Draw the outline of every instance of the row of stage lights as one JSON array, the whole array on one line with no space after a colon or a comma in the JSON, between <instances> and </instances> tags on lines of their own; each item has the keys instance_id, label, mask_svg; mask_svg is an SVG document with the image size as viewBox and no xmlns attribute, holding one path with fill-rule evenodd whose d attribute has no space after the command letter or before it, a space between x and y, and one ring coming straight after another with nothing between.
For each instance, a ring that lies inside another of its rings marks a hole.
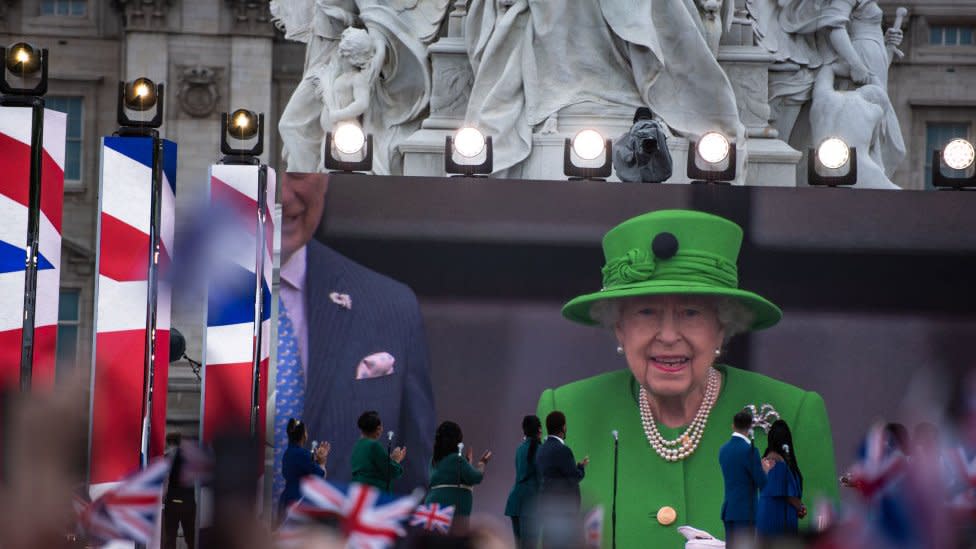
<instances>
[{"instance_id":1,"label":"row of stage lights","mask_svg":"<svg viewBox=\"0 0 976 549\"><path fill-rule=\"evenodd\" d=\"M728 183L736 177L735 146L719 132L707 132L699 140L690 142L686 175L695 182ZM593 129L584 129L564 143L564 174L571 179L603 180L611 175L612 142ZM825 140L815 149L808 151L808 183L813 186L849 186L857 183L857 150L839 138L833 137ZM445 173L454 176L480 176L492 173L492 139L473 127L465 127L445 139ZM327 169L348 172L365 172L371 169L371 135L366 135L358 124L347 122L338 126L333 140L332 131L327 134L325 152L325 165ZM976 161L976 150L972 142L962 139L953 139L941 150L933 150L932 173L933 185L938 188L958 189L976 187L976 174L965 177L950 177L942 173L940 161L953 170L968 170ZM335 159L332 146L344 156L362 155L364 147L367 152L362 161L352 162ZM573 159L577 158L589 163L603 156L603 164L594 167L580 166ZM839 176L834 173L844 170Z\"/></svg>"},{"instance_id":2,"label":"row of stage lights","mask_svg":"<svg viewBox=\"0 0 976 549\"><path fill-rule=\"evenodd\" d=\"M120 83L120 100L118 105L119 135L149 135L162 125L163 84L157 85L147 78L139 78L130 83ZM5 59L5 73L0 81L0 93L24 98L43 95L47 88L47 50L39 50L29 44L21 42L0 50ZM687 176L695 182L729 183L736 177L736 147L719 132L707 132L699 140L690 142L687 160ZM593 129L584 129L571 139L565 139L563 171L570 179L602 180L612 173L612 141ZM371 171L374 141L357 123L345 122L326 134L324 146L324 164L327 170L354 173ZM472 127L464 127L445 139L445 173L454 176L486 176L493 171L492 138ZM857 183L857 149L833 136L808 153L808 183L815 186L849 186ZM263 150L263 116L245 109L238 109L231 114L222 116L221 147L225 162L254 164ZM956 189L976 187L976 173L961 177L950 177L942 173L941 162L954 170L966 170L973 166L976 155L973 143L963 139L953 139L941 150L933 150L932 179L934 187ZM15 88L7 80L7 71L22 80L40 72L36 86ZM240 143L250 142L256 135L258 140L249 147L231 146L228 137ZM144 113L153 110L151 118L132 119L131 112ZM603 156L603 164L587 165Z\"/></svg>"},{"instance_id":3,"label":"row of stage lights","mask_svg":"<svg viewBox=\"0 0 976 549\"><path fill-rule=\"evenodd\" d=\"M46 94L48 81L48 51L21 41L8 47L0 47L0 55L4 60L4 69L0 77L0 93L3 97L3 104L28 106ZM120 128L114 133L121 136L156 136L163 120L164 84L157 84L148 78L141 77L129 82L120 82L117 109L117 118ZM258 156L263 152L264 137L263 133L264 115L245 109L238 109L230 114L224 113L221 119L221 152L225 155L221 162L237 164L259 164ZM19 81L16 86L11 80Z\"/></svg>"}]
</instances>

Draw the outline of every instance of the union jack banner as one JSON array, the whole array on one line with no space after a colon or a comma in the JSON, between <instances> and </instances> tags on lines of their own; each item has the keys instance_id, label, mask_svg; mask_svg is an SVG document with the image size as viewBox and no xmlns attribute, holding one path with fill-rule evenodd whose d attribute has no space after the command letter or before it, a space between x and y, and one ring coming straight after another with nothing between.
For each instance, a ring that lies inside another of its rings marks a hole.
<instances>
[{"instance_id":1,"label":"union jack banner","mask_svg":"<svg viewBox=\"0 0 976 549\"><path fill-rule=\"evenodd\" d=\"M149 457L161 455L164 447L170 323L170 290L165 282L173 251L175 188L177 150L175 143L163 139L162 186L160 198L159 247L157 256L150 247L153 139L148 137L107 137L103 139L101 166L96 291L95 346L93 352L93 377L90 455L90 482L94 485L115 482L140 465L142 443L148 428L151 435L148 441ZM142 413L145 357L148 331L149 267L151 260L158 266L157 275L155 353L153 360L153 400L151 425L144 425Z\"/></svg>"},{"instance_id":2,"label":"union jack banner","mask_svg":"<svg viewBox=\"0 0 976 549\"><path fill-rule=\"evenodd\" d=\"M84 501L76 498L76 509L80 508L81 528L89 539L105 542L117 539L133 541L137 543L148 544L152 541L162 504L163 490L169 475L171 462L169 457L155 459L146 469L130 476L114 487L109 489L88 505L84 505Z\"/></svg>"},{"instance_id":3,"label":"union jack banner","mask_svg":"<svg viewBox=\"0 0 976 549\"><path fill-rule=\"evenodd\" d=\"M279 540L293 539L302 526L331 521L336 521L339 530L346 536L347 547L353 549L382 549L391 547L397 538L407 535L401 523L411 516L422 496L416 492L408 496L393 498L382 496L379 490L371 486L354 483L343 489L329 483L319 477L307 476L301 480L301 490L303 498L289 508L287 516L279 534Z\"/></svg>"},{"instance_id":4,"label":"union jack banner","mask_svg":"<svg viewBox=\"0 0 976 549\"><path fill-rule=\"evenodd\" d=\"M887 436L882 424L872 426L866 438L864 458L852 468L850 475L851 484L860 492L865 499L870 499L899 477L905 468L905 457L899 452L889 452L886 448Z\"/></svg>"},{"instance_id":5,"label":"union jack banner","mask_svg":"<svg viewBox=\"0 0 976 549\"><path fill-rule=\"evenodd\" d=\"M20 383L20 367L24 320L30 168L32 121L32 109L28 107L0 107L0 238L0 388L17 388ZM32 387L51 388L54 384L60 271L66 124L66 114L45 109L44 114L41 192L33 350Z\"/></svg>"},{"instance_id":6,"label":"union jack banner","mask_svg":"<svg viewBox=\"0 0 976 549\"><path fill-rule=\"evenodd\" d=\"M258 440L264 440L268 367L270 347L274 191L275 187L274 171L266 167L247 165L213 165L210 174L209 244L205 259L209 265L206 274L209 279L206 338L202 389L201 438L208 443L222 431L249 432L253 386L253 363L256 350L259 355L259 371L257 433ZM259 197L259 172L262 168L267 171L265 194ZM255 322L258 298L261 306L261 319ZM259 207L263 201L265 216ZM254 349L259 340L261 349Z\"/></svg>"},{"instance_id":7,"label":"union jack banner","mask_svg":"<svg viewBox=\"0 0 976 549\"><path fill-rule=\"evenodd\" d=\"M598 549L601 547L604 515L604 509L602 505L597 505L585 516L583 522L585 541L585 547Z\"/></svg>"},{"instance_id":8,"label":"union jack banner","mask_svg":"<svg viewBox=\"0 0 976 549\"><path fill-rule=\"evenodd\" d=\"M410 522L410 526L418 526L428 531L435 531L443 534L447 534L452 522L455 509L454 506L442 506L436 502L428 505L421 505L416 508L413 513Z\"/></svg>"}]
</instances>

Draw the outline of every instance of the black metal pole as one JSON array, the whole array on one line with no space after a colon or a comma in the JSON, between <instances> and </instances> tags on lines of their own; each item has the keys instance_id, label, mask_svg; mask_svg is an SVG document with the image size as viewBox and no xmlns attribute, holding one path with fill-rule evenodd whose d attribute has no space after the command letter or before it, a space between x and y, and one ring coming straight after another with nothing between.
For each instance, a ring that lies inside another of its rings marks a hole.
<instances>
[{"instance_id":1,"label":"black metal pole","mask_svg":"<svg viewBox=\"0 0 976 549\"><path fill-rule=\"evenodd\" d=\"M32 116L29 179L28 218L26 251L24 306L20 374L20 387L22 392L29 392L32 385L33 355L36 307L37 275L37 267L41 205L43 145L44 103L43 97L34 97L31 102Z\"/></svg>"},{"instance_id":2,"label":"black metal pole","mask_svg":"<svg viewBox=\"0 0 976 549\"><path fill-rule=\"evenodd\" d=\"M619 443L617 438L615 435L614 442L614 456L613 479L612 504L611 520L612 532L612 548L616 549L616 509L617 495L618 473L618 465Z\"/></svg>"},{"instance_id":3,"label":"black metal pole","mask_svg":"<svg viewBox=\"0 0 976 549\"><path fill-rule=\"evenodd\" d=\"M265 230L265 222L268 214L267 207L267 165L261 164L258 170L256 246L255 316L252 361L252 384L250 426L250 435L255 438L258 432L259 410L262 399L260 393L260 374L262 339L263 340L262 322L265 306L263 299L264 251L266 237Z\"/></svg>"},{"instance_id":4,"label":"black metal pole","mask_svg":"<svg viewBox=\"0 0 976 549\"><path fill-rule=\"evenodd\" d=\"M163 180L162 174L163 156L163 142L155 132L151 137L153 149L151 171L150 216L149 231L149 248L147 285L146 334L144 362L144 379L142 405L142 435L140 453L140 465L144 468L148 463L152 431L152 412L154 396L154 362L156 351L157 300L158 284L158 265L160 249L160 236L161 200Z\"/></svg>"}]
</instances>

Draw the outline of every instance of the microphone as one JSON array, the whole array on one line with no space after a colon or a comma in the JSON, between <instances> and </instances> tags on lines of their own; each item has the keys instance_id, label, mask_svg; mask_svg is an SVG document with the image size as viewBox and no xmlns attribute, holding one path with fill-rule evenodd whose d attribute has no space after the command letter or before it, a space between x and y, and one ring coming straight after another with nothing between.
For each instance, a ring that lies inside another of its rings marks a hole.
<instances>
[{"instance_id":1,"label":"microphone","mask_svg":"<svg viewBox=\"0 0 976 549\"><path fill-rule=\"evenodd\" d=\"M459 442L457 446L458 450L458 456L461 456L464 447L464 443L463 442Z\"/></svg>"},{"instance_id":2,"label":"microphone","mask_svg":"<svg viewBox=\"0 0 976 549\"><path fill-rule=\"evenodd\" d=\"M615 442L618 441L618 436L619 434L617 430L612 430L611 433Z\"/></svg>"},{"instance_id":3,"label":"microphone","mask_svg":"<svg viewBox=\"0 0 976 549\"><path fill-rule=\"evenodd\" d=\"M390 442L392 442L394 435L394 431L390 430L392 431L388 431L387 435L389 443Z\"/></svg>"},{"instance_id":4,"label":"microphone","mask_svg":"<svg viewBox=\"0 0 976 549\"><path fill-rule=\"evenodd\" d=\"M784 444L783 443L782 448L786 455L789 455L790 452L788 444Z\"/></svg>"}]
</instances>

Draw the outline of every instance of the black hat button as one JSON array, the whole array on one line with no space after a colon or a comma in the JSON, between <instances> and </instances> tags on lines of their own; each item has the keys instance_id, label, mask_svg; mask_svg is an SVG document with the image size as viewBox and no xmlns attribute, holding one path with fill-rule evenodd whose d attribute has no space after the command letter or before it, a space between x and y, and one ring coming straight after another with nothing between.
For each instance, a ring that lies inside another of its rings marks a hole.
<instances>
[{"instance_id":1,"label":"black hat button","mask_svg":"<svg viewBox=\"0 0 976 549\"><path fill-rule=\"evenodd\" d=\"M651 247L652 251L656 258L663 260L670 259L677 253L679 246L677 238L671 232L661 232L654 237Z\"/></svg>"}]
</instances>

